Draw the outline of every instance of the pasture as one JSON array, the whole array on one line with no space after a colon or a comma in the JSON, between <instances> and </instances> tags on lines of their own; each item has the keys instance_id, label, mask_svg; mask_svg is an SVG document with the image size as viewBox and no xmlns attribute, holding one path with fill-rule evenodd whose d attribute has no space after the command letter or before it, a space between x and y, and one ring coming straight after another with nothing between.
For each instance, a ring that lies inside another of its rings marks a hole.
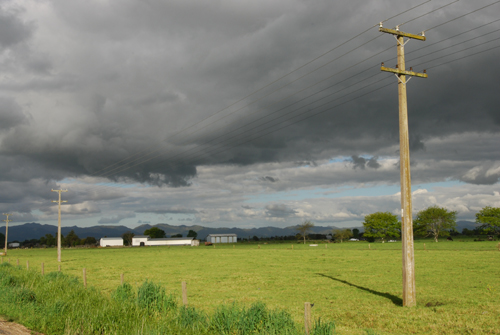
<instances>
[{"instance_id":1,"label":"pasture","mask_svg":"<svg viewBox=\"0 0 500 335\"><path fill-rule=\"evenodd\" d=\"M337 334L500 334L500 253L497 242L473 242L420 240L415 242L415 256L417 295L417 308L401 308L401 243L371 243L370 248L368 242L347 242L336 244L320 244L316 247L294 243L217 245L213 247L171 247L63 249L61 267L64 274L82 277L82 269L86 268L88 286L92 286L108 295L120 284L120 273L124 274L126 282L137 288L147 279L159 284L181 300L181 281L187 281L189 306L211 313L220 305L236 302L245 307L257 302L264 302L270 309L279 308L288 311L297 323L303 323L304 302L313 302L312 317L335 322ZM57 249L39 249L11 250L1 260L15 265L18 258L21 268L29 261L30 271L41 271L42 261L46 272L57 271Z\"/></svg>"}]
</instances>

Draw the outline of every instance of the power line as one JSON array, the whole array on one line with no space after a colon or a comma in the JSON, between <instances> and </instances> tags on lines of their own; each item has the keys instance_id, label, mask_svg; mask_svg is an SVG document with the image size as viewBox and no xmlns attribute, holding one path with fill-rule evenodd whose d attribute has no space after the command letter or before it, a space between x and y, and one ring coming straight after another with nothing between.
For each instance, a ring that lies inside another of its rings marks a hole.
<instances>
[{"instance_id":1,"label":"power line","mask_svg":"<svg viewBox=\"0 0 500 335\"><path fill-rule=\"evenodd\" d=\"M455 3L459 1L460 0L456 0L452 2L426 13L414 18L403 23L398 25L398 27L399 27L413 21L418 19L424 16L428 15L437 11L450 5Z\"/></svg>"},{"instance_id":2,"label":"power line","mask_svg":"<svg viewBox=\"0 0 500 335\"><path fill-rule=\"evenodd\" d=\"M500 31L500 28L485 34L471 38L467 40L454 44L446 47L418 57L414 58L408 61L414 61L421 58L437 53L442 51L470 41L486 36L495 32ZM488 43L493 41L498 40L498 38L487 42L484 43Z\"/></svg>"},{"instance_id":3,"label":"power line","mask_svg":"<svg viewBox=\"0 0 500 335\"><path fill-rule=\"evenodd\" d=\"M466 16L493 5L500 2L500 0L498 1L496 1L488 5L482 7L475 10L462 15L455 18L442 23L438 25L432 27L426 30L423 31L426 32L451 22Z\"/></svg>"},{"instance_id":4,"label":"power line","mask_svg":"<svg viewBox=\"0 0 500 335\"><path fill-rule=\"evenodd\" d=\"M205 121L212 117L233 106L251 96L293 73L317 60L322 57L331 52L346 44L367 32L374 27L378 25L374 25L365 30L360 33L337 46L331 49L319 56L297 68L272 82L262 87L248 95L240 99L234 103L215 113L201 120L196 123L185 128L173 134L166 139L171 139L177 135L184 133L189 129L200 124ZM98 173L103 172L108 169L126 161L144 152L142 150L134 154L121 160L95 172L90 174L90 176L99 176ZM428 0L420 4L393 16L383 21L384 22L390 19L394 18L414 9L419 7L426 3L427 3L433 0ZM134 160L132 162L145 157L160 150L160 147L147 153L143 154ZM112 171L116 169L110 170Z\"/></svg>"},{"instance_id":5,"label":"power line","mask_svg":"<svg viewBox=\"0 0 500 335\"><path fill-rule=\"evenodd\" d=\"M461 52L477 47L485 44L493 42L500 39L500 38L495 38L497 39L492 40L482 43L476 45L463 49L457 51L449 54L438 57L428 61L425 61L419 64L413 66L419 66L423 64L429 63L429 62L444 58ZM493 47L492 49L494 49Z\"/></svg>"},{"instance_id":6,"label":"power line","mask_svg":"<svg viewBox=\"0 0 500 335\"><path fill-rule=\"evenodd\" d=\"M484 50L478 52L465 56L443 63L429 67L427 68L430 69L434 68L444 65L457 61L474 56L494 49L500 48L500 44L499 46L497 46Z\"/></svg>"}]
</instances>

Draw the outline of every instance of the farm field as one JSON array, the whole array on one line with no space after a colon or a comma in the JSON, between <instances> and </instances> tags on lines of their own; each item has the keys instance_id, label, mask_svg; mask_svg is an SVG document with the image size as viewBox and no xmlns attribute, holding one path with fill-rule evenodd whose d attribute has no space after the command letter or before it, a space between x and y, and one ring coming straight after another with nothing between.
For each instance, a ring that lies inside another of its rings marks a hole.
<instances>
[{"instance_id":1,"label":"farm field","mask_svg":"<svg viewBox=\"0 0 500 335\"><path fill-rule=\"evenodd\" d=\"M401 243L371 243L370 248L367 242L352 242L337 244L320 244L316 247L298 244L245 244L190 247L102 248L90 249L63 249L61 268L65 274L82 277L82 269L86 267L87 283L109 295L120 283L120 273L125 274L125 281L137 287L147 279L160 284L168 291L181 299L181 281L187 281L189 305L211 313L219 305L235 302L245 306L261 300L271 309L278 308L289 311L298 323L303 322L304 301L314 303L312 317L335 322L337 334L500 334L500 252L496 242L458 242L422 240L415 242L417 308L401 308ZM25 267L28 260L31 271L40 271L43 261L46 273L57 270L57 249L36 249L12 250L1 260L15 265L18 259L21 266Z\"/></svg>"}]
</instances>

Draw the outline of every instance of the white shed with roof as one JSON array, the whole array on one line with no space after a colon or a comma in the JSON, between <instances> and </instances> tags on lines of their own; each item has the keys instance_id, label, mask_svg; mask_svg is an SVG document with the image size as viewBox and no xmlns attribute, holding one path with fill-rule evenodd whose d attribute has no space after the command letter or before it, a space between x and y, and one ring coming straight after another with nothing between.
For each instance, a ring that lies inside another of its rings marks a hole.
<instances>
[{"instance_id":1,"label":"white shed with roof","mask_svg":"<svg viewBox=\"0 0 500 335\"><path fill-rule=\"evenodd\" d=\"M123 246L123 238L119 237L105 237L100 239L100 246L103 247L122 246Z\"/></svg>"},{"instance_id":2,"label":"white shed with roof","mask_svg":"<svg viewBox=\"0 0 500 335\"><path fill-rule=\"evenodd\" d=\"M167 238L151 238L145 235L141 235L137 236L134 236L132 240L132 246L177 246L188 245L192 246L196 245L195 241L193 237L189 237Z\"/></svg>"},{"instance_id":3,"label":"white shed with roof","mask_svg":"<svg viewBox=\"0 0 500 335\"><path fill-rule=\"evenodd\" d=\"M236 243L237 241L237 234L209 234L206 239L207 242L214 243Z\"/></svg>"}]
</instances>

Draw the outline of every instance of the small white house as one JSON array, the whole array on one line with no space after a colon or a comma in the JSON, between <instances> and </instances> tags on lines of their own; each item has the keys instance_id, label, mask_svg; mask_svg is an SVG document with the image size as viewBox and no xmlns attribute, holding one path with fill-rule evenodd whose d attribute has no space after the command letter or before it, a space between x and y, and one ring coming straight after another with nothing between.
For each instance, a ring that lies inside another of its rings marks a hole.
<instances>
[{"instance_id":1,"label":"small white house","mask_svg":"<svg viewBox=\"0 0 500 335\"><path fill-rule=\"evenodd\" d=\"M100 239L100 246L103 247L124 246L123 245L123 238L119 237L106 237Z\"/></svg>"},{"instance_id":2,"label":"small white house","mask_svg":"<svg viewBox=\"0 0 500 335\"><path fill-rule=\"evenodd\" d=\"M236 243L237 241L237 234L209 234L206 239L207 242L214 243Z\"/></svg>"},{"instance_id":3,"label":"small white house","mask_svg":"<svg viewBox=\"0 0 500 335\"><path fill-rule=\"evenodd\" d=\"M182 246L184 245L193 246L197 245L193 237L168 238L151 238L145 235L139 235L133 237L132 242L132 246Z\"/></svg>"},{"instance_id":4,"label":"small white house","mask_svg":"<svg viewBox=\"0 0 500 335\"><path fill-rule=\"evenodd\" d=\"M13 243L8 243L8 248L18 248L20 247L20 243L16 242L11 242Z\"/></svg>"}]
</instances>

